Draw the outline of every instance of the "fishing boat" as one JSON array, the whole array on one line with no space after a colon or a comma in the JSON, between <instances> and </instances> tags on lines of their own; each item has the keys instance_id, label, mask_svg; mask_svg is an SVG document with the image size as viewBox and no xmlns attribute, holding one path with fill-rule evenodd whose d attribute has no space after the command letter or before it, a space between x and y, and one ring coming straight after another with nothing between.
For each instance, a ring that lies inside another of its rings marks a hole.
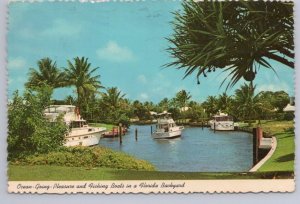
<instances>
[{"instance_id":1,"label":"fishing boat","mask_svg":"<svg viewBox=\"0 0 300 204\"><path fill-rule=\"evenodd\" d=\"M79 110L76 106L68 105L52 105L45 109L44 113L46 118L51 122L55 122L58 116L62 116L64 121L69 128L67 134L65 135L65 139L64 146L90 146L97 145L102 135L107 129L103 127L91 127L87 124L86 120L82 119L80 115Z\"/></svg>"},{"instance_id":2,"label":"fishing boat","mask_svg":"<svg viewBox=\"0 0 300 204\"><path fill-rule=\"evenodd\" d=\"M111 131L108 131L104 132L102 136L104 137L102 138L111 138L118 137L120 135L119 131L119 127L113 127ZM126 127L122 127L121 130L121 135L125 135L128 130Z\"/></svg>"},{"instance_id":3,"label":"fishing boat","mask_svg":"<svg viewBox=\"0 0 300 204\"><path fill-rule=\"evenodd\" d=\"M213 119L209 121L210 126L212 130L229 131L234 130L234 124L233 117L228 115L228 114L223 113L219 113L219 114L213 116L212 118Z\"/></svg>"},{"instance_id":4,"label":"fishing boat","mask_svg":"<svg viewBox=\"0 0 300 204\"><path fill-rule=\"evenodd\" d=\"M177 126L174 121L171 117L171 115L172 114L165 111L162 113L157 114L158 118L155 132L152 133L152 137L155 139L168 139L180 137L184 128L183 126Z\"/></svg>"}]
</instances>

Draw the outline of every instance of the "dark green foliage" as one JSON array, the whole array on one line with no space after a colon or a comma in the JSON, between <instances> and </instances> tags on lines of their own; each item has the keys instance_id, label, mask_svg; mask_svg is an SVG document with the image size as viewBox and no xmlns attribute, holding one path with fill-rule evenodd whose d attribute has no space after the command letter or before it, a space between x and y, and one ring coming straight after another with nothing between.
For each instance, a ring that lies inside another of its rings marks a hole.
<instances>
[{"instance_id":1,"label":"dark green foliage","mask_svg":"<svg viewBox=\"0 0 300 204\"><path fill-rule=\"evenodd\" d=\"M43 58L37 62L38 68L38 70L31 68L30 69L28 82L24 85L28 88L34 89L45 85L50 87L53 88L63 87L65 84L65 73L58 69L58 68L55 61L54 63L50 58Z\"/></svg>"},{"instance_id":2,"label":"dark green foliage","mask_svg":"<svg viewBox=\"0 0 300 204\"><path fill-rule=\"evenodd\" d=\"M118 125L120 123L124 124L125 126L129 126L130 118L129 120L129 115L131 115L132 109L129 100L124 98L125 94L121 94L123 93L116 87L106 88L106 92L102 93L101 92L101 97L98 101L98 110L95 111L99 113L99 116L98 116L101 121L106 123Z\"/></svg>"},{"instance_id":3,"label":"dark green foliage","mask_svg":"<svg viewBox=\"0 0 300 204\"><path fill-rule=\"evenodd\" d=\"M98 71L99 67L93 68L91 68L91 63L88 62L88 58L82 57L81 58L77 57L75 59L74 57L73 62L72 62L68 60L68 67L64 69L65 77L66 81L65 82L65 86L73 86L76 88L77 100L76 99L77 104L76 104L83 113L87 112L88 106L88 101L92 98L93 98L96 93L99 93L99 89L102 88L101 84L99 80L101 76L95 73Z\"/></svg>"},{"instance_id":4,"label":"dark green foliage","mask_svg":"<svg viewBox=\"0 0 300 204\"><path fill-rule=\"evenodd\" d=\"M213 96L208 96L208 97L202 104L203 108L204 108L207 115L210 116L215 115L220 109L218 105L219 103L217 97Z\"/></svg>"},{"instance_id":5,"label":"dark green foliage","mask_svg":"<svg viewBox=\"0 0 300 204\"><path fill-rule=\"evenodd\" d=\"M134 115L140 119L138 120L149 120L151 117L149 110L144 105L144 104L137 100L133 102L132 106Z\"/></svg>"},{"instance_id":6,"label":"dark green foliage","mask_svg":"<svg viewBox=\"0 0 300 204\"><path fill-rule=\"evenodd\" d=\"M291 121L289 120L294 120L295 116L295 113L293 112L286 112L285 114L284 112L284 116L283 119L286 120Z\"/></svg>"},{"instance_id":7,"label":"dark green foliage","mask_svg":"<svg viewBox=\"0 0 300 204\"><path fill-rule=\"evenodd\" d=\"M70 147L68 148L60 148L60 150L50 152L46 154L40 154L29 156L25 158L18 161L11 162L11 164L34 165L52 165L57 166L80 167L92 168L95 167L104 167L117 169L144 170L155 170L155 167L147 161L137 159L133 157L121 152L117 152L107 148L103 147Z\"/></svg>"},{"instance_id":8,"label":"dark green foliage","mask_svg":"<svg viewBox=\"0 0 300 204\"><path fill-rule=\"evenodd\" d=\"M291 68L294 68L294 51L293 32L294 28L293 11L293 2L245 1L202 1L198 2L190 1L183 1L182 5L183 9L174 13L174 19L172 23L174 30L174 34L168 38L170 44L168 51L175 60L167 65L171 67L175 66L179 69L185 69L185 77L195 72L198 79L201 76L207 77L211 71L219 70L228 72L228 77L224 80L229 79L229 86L233 86L241 79L252 81L260 67L274 70L270 63L266 59L270 59L281 63Z\"/></svg>"},{"instance_id":9,"label":"dark green foliage","mask_svg":"<svg viewBox=\"0 0 300 204\"><path fill-rule=\"evenodd\" d=\"M276 107L278 112L282 112L285 107L286 107L289 102L290 101L289 96L286 92L282 91L278 91L273 93L273 100L271 100L272 105L275 107Z\"/></svg>"},{"instance_id":10,"label":"dark green foliage","mask_svg":"<svg viewBox=\"0 0 300 204\"><path fill-rule=\"evenodd\" d=\"M8 158L9 160L26 155L36 153L45 153L55 149L63 144L64 139L64 135L67 129L60 117L55 123L50 123L45 119L43 111L49 105L52 89L48 87L43 87L41 88L36 88L37 91L26 90L23 97L16 92L14 94L12 102L8 106Z\"/></svg>"}]
</instances>

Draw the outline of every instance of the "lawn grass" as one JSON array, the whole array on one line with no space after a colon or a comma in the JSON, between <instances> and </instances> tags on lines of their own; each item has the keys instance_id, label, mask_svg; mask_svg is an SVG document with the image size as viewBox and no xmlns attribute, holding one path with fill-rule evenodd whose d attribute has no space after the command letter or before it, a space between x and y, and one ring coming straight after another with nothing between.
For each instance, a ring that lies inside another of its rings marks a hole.
<instances>
[{"instance_id":1,"label":"lawn grass","mask_svg":"<svg viewBox=\"0 0 300 204\"><path fill-rule=\"evenodd\" d=\"M264 131L267 131L271 133L276 137L277 141L277 147L274 153L271 157L258 171L263 171L261 172L270 171L294 171L294 161L295 143L294 139L295 135L294 130L294 125L293 121L266 121L261 124L261 125Z\"/></svg>"},{"instance_id":2,"label":"lawn grass","mask_svg":"<svg viewBox=\"0 0 300 204\"><path fill-rule=\"evenodd\" d=\"M83 180L187 180L220 179L270 179L274 178L281 179L290 178L294 176L289 172L256 172L252 173L248 172L242 173L211 173L201 172L170 172L148 171L120 170L105 168L96 168L90 169L79 167L73 167L51 166L47 165L33 166L29 166L9 165L8 174L9 181L54 181L67 181L74 180L78 181Z\"/></svg>"},{"instance_id":3,"label":"lawn grass","mask_svg":"<svg viewBox=\"0 0 300 204\"><path fill-rule=\"evenodd\" d=\"M114 128L112 127L116 127L116 125L111 124L97 123L90 123L88 124L92 127L104 127L108 130L106 131L110 131Z\"/></svg>"},{"instance_id":4,"label":"lawn grass","mask_svg":"<svg viewBox=\"0 0 300 204\"><path fill-rule=\"evenodd\" d=\"M251 123L250 126L246 123L239 123L239 127L247 127L251 128L259 126L262 127L263 131L268 133L271 135L276 137L277 141L277 145L276 149L271 158L258 169L259 172L278 171L287 171L294 172L294 160L295 144L294 121L287 121L265 120L261 120L259 125L257 119L255 123Z\"/></svg>"}]
</instances>

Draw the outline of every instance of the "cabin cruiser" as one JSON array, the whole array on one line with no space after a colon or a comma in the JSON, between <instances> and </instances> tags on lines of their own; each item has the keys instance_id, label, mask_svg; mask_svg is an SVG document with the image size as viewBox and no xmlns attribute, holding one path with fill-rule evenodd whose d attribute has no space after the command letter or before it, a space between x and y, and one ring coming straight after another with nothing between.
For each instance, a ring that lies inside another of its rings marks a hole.
<instances>
[{"instance_id":1,"label":"cabin cruiser","mask_svg":"<svg viewBox=\"0 0 300 204\"><path fill-rule=\"evenodd\" d=\"M82 119L79 113L79 109L74 106L70 105L52 105L44 110L45 117L51 122L55 122L58 116L62 115L64 121L69 128L67 133L65 136L65 141L64 146L90 146L97 145L102 135L107 129L103 127L98 128L96 127L91 127L87 124L86 120Z\"/></svg>"},{"instance_id":2,"label":"cabin cruiser","mask_svg":"<svg viewBox=\"0 0 300 204\"><path fill-rule=\"evenodd\" d=\"M210 126L212 130L218 130L227 131L234 130L234 124L233 117L223 113L219 113L219 114L213 116L212 118L213 119L209 121Z\"/></svg>"},{"instance_id":3,"label":"cabin cruiser","mask_svg":"<svg viewBox=\"0 0 300 204\"><path fill-rule=\"evenodd\" d=\"M172 114L165 111L162 113L157 114L158 118L155 132L152 133L152 137L155 139L169 139L179 137L181 136L182 130L185 128L182 126L177 126L172 118L169 116Z\"/></svg>"}]
</instances>

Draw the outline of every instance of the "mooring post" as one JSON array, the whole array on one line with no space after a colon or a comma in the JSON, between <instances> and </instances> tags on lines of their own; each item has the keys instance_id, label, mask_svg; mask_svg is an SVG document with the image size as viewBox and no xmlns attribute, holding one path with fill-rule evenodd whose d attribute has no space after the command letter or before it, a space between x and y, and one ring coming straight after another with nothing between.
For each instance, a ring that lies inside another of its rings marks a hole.
<instances>
[{"instance_id":1,"label":"mooring post","mask_svg":"<svg viewBox=\"0 0 300 204\"><path fill-rule=\"evenodd\" d=\"M258 148L260 146L261 140L263 136L263 132L261 127L257 127L257 142L258 140L257 144Z\"/></svg>"},{"instance_id":2,"label":"mooring post","mask_svg":"<svg viewBox=\"0 0 300 204\"><path fill-rule=\"evenodd\" d=\"M150 126L151 128L151 135L152 133L152 125Z\"/></svg>"},{"instance_id":3,"label":"mooring post","mask_svg":"<svg viewBox=\"0 0 300 204\"><path fill-rule=\"evenodd\" d=\"M253 128L253 166L257 164L258 158L258 143L257 132L257 128Z\"/></svg>"},{"instance_id":4,"label":"mooring post","mask_svg":"<svg viewBox=\"0 0 300 204\"><path fill-rule=\"evenodd\" d=\"M119 140L121 146L122 143L122 123L119 123L119 132L118 130L119 136Z\"/></svg>"},{"instance_id":5,"label":"mooring post","mask_svg":"<svg viewBox=\"0 0 300 204\"><path fill-rule=\"evenodd\" d=\"M201 124L202 126L202 131L204 127L204 124L203 119Z\"/></svg>"},{"instance_id":6,"label":"mooring post","mask_svg":"<svg viewBox=\"0 0 300 204\"><path fill-rule=\"evenodd\" d=\"M216 130L216 123L214 121L214 134Z\"/></svg>"},{"instance_id":7,"label":"mooring post","mask_svg":"<svg viewBox=\"0 0 300 204\"><path fill-rule=\"evenodd\" d=\"M135 131L135 141L137 141L137 129L136 127L134 133Z\"/></svg>"}]
</instances>

